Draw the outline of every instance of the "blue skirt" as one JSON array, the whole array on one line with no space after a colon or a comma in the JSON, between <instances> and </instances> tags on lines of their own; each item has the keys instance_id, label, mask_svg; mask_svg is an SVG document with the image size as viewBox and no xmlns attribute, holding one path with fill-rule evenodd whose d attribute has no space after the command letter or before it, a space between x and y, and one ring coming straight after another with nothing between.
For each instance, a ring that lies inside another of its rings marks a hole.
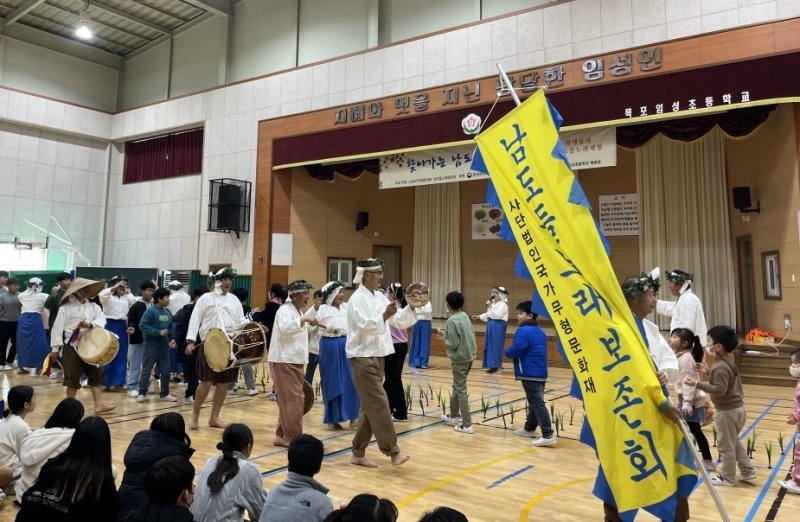
<instances>
[{"instance_id":1,"label":"blue skirt","mask_svg":"<svg viewBox=\"0 0 800 522\"><path fill-rule=\"evenodd\" d=\"M103 367L104 376L105 380L104 383L106 387L117 386L122 386L126 384L126 376L128 353L128 346L127 321L116 319L107 319L106 324L106 329L118 336L119 350L112 362Z\"/></svg>"},{"instance_id":2,"label":"blue skirt","mask_svg":"<svg viewBox=\"0 0 800 522\"><path fill-rule=\"evenodd\" d=\"M693 407L692 415L688 416L684 413L683 415L684 419L687 423L692 422L698 423L702 426L706 419L704 405L699 407ZM680 407L683 403L683 396L679 394L679 398L678 407Z\"/></svg>"},{"instance_id":3,"label":"blue skirt","mask_svg":"<svg viewBox=\"0 0 800 522\"><path fill-rule=\"evenodd\" d=\"M411 342L410 343L409 366L416 368L427 368L429 364L432 324L430 320L420 320L413 325Z\"/></svg>"},{"instance_id":4,"label":"blue skirt","mask_svg":"<svg viewBox=\"0 0 800 522\"><path fill-rule=\"evenodd\" d=\"M20 317L17 326L17 336L18 366L21 368L36 368L37 373L41 370L44 360L50 353L41 313L23 313Z\"/></svg>"},{"instance_id":5,"label":"blue skirt","mask_svg":"<svg viewBox=\"0 0 800 522\"><path fill-rule=\"evenodd\" d=\"M490 319L487 324L485 335L484 350L482 364L482 368L502 368L502 356L507 325L506 321Z\"/></svg>"},{"instance_id":6,"label":"blue skirt","mask_svg":"<svg viewBox=\"0 0 800 522\"><path fill-rule=\"evenodd\" d=\"M346 355L345 347L346 336L339 337L322 337L320 341L320 358L319 363L324 409L323 423L328 424L358 419L360 403L359 397L353 381L352 370Z\"/></svg>"}]
</instances>

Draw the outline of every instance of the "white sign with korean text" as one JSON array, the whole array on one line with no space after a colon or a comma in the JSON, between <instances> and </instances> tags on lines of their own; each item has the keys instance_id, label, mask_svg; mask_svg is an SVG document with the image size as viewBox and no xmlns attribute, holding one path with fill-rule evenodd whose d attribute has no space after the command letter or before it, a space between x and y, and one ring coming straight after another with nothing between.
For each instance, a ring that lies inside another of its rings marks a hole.
<instances>
[{"instance_id":1,"label":"white sign with korean text","mask_svg":"<svg viewBox=\"0 0 800 522\"><path fill-rule=\"evenodd\" d=\"M436 149L385 156L380 158L379 188L384 189L465 181L480 179L488 179L488 175L472 171L470 169L474 147L470 146Z\"/></svg>"},{"instance_id":2,"label":"white sign with korean text","mask_svg":"<svg viewBox=\"0 0 800 522\"><path fill-rule=\"evenodd\" d=\"M499 234L504 217L502 209L486 203L471 204L471 219L470 217L472 236L472 240L496 239L500 239Z\"/></svg>"},{"instance_id":3,"label":"white sign with korean text","mask_svg":"<svg viewBox=\"0 0 800 522\"><path fill-rule=\"evenodd\" d=\"M599 221L602 232L607 236L616 236L639 235L638 198L636 193L628 194L599 195Z\"/></svg>"},{"instance_id":4,"label":"white sign with korean text","mask_svg":"<svg viewBox=\"0 0 800 522\"><path fill-rule=\"evenodd\" d=\"M564 145L572 170L617 166L616 131L615 126L597 129L590 129L578 131L561 133L561 139Z\"/></svg>"}]
</instances>

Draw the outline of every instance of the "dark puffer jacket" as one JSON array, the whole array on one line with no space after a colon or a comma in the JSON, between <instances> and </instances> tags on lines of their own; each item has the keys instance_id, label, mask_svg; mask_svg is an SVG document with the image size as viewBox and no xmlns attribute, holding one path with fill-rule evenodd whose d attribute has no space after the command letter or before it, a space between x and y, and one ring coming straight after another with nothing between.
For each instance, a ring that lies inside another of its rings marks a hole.
<instances>
[{"instance_id":1,"label":"dark puffer jacket","mask_svg":"<svg viewBox=\"0 0 800 522\"><path fill-rule=\"evenodd\" d=\"M125 470L119 492L120 509L122 513L136 508L145 507L149 504L149 500L144 490L144 477L148 469L158 461L166 457L177 455L190 459L195 450L186 445L184 441L174 439L162 433L150 430L144 430L135 435L124 456Z\"/></svg>"}]
</instances>

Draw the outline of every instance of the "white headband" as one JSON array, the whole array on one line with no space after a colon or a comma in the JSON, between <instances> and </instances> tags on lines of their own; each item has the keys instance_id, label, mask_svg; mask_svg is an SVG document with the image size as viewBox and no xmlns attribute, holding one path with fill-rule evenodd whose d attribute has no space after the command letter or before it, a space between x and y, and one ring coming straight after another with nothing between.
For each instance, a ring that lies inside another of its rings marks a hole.
<instances>
[{"instance_id":1,"label":"white headband","mask_svg":"<svg viewBox=\"0 0 800 522\"><path fill-rule=\"evenodd\" d=\"M364 272L367 271L376 271L384 267L381 265L377 265L375 266L364 267L358 266L356 268L356 274L353 280L353 284L362 284Z\"/></svg>"}]
</instances>

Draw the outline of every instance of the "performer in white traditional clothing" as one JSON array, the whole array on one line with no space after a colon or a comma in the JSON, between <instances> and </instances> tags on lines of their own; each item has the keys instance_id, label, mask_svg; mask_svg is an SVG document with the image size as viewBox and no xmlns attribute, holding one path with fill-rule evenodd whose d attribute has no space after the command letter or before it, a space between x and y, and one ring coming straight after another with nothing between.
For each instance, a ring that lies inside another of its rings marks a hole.
<instances>
[{"instance_id":1,"label":"performer in white traditional clothing","mask_svg":"<svg viewBox=\"0 0 800 522\"><path fill-rule=\"evenodd\" d=\"M344 282L332 281L325 284L321 289L323 301L315 317L321 331L320 348L320 372L324 411L323 421L331 430L343 430L341 422L350 421L350 426L355 427L359 415L360 401L354 384L351 366L347 359L346 346L347 324L347 306L343 292Z\"/></svg>"},{"instance_id":2,"label":"performer in white traditional clothing","mask_svg":"<svg viewBox=\"0 0 800 522\"><path fill-rule=\"evenodd\" d=\"M399 328L408 328L415 323L416 317L409 305L398 310L396 303L390 303L380 288L383 278L383 260L376 258L358 261L354 282L360 286L352 295L348 303L347 316L347 337L346 350L353 372L354 382L359 394L361 405L357 430L353 440L351 464L376 467L376 463L365 457L365 452L374 432L380 451L391 457L392 465L401 465L409 459L408 455L401 453L397 443L397 437L386 394L383 388L385 356L394 352L389 325Z\"/></svg>"},{"instance_id":3,"label":"performer in white traditional clothing","mask_svg":"<svg viewBox=\"0 0 800 522\"><path fill-rule=\"evenodd\" d=\"M508 307L508 291L502 286L495 286L491 292L491 297L487 304L487 311L483 314L471 316L472 321L482 321L487 323L484 341L484 347L482 367L489 373L493 373L502 368L502 359L509 312Z\"/></svg>"},{"instance_id":4,"label":"performer in white traditional clothing","mask_svg":"<svg viewBox=\"0 0 800 522\"><path fill-rule=\"evenodd\" d=\"M177 280L173 280L169 282L167 286L171 293L170 298L170 302L168 308L173 315L173 316L192 300L190 297L183 289L183 284Z\"/></svg>"},{"instance_id":5,"label":"performer in white traditional clothing","mask_svg":"<svg viewBox=\"0 0 800 522\"><path fill-rule=\"evenodd\" d=\"M94 403L95 415L111 411L115 406L104 403L102 399L102 388L104 381L103 369L85 362L78 356L76 348L82 335L91 328L104 328L107 320L100 307L89 300L99 293L106 286L103 282L76 277L64 294L51 333L51 361L55 362L62 350L64 375L63 384L66 388L66 396L74 398L81 386L80 381L82 373L87 376Z\"/></svg>"},{"instance_id":6,"label":"performer in white traditional clothing","mask_svg":"<svg viewBox=\"0 0 800 522\"><path fill-rule=\"evenodd\" d=\"M290 442L302 433L302 423L304 400L304 366L308 361L309 354L308 339L309 330L308 325L316 326L315 316L318 311L312 306L304 314L303 309L308 303L311 286L304 280L295 280L288 285L289 300L280 307L276 313L267 361L273 363L278 409L279 407L278 423L273 444L277 446L289 447Z\"/></svg>"},{"instance_id":7,"label":"performer in white traditional clothing","mask_svg":"<svg viewBox=\"0 0 800 522\"><path fill-rule=\"evenodd\" d=\"M691 289L693 275L680 270L674 270L665 274L668 281L671 294L679 299L674 301L657 300L656 313L671 317L670 331L679 328L686 328L693 332L704 342L707 336L707 326L701 302Z\"/></svg>"},{"instance_id":8,"label":"performer in white traditional clothing","mask_svg":"<svg viewBox=\"0 0 800 522\"><path fill-rule=\"evenodd\" d=\"M98 296L104 313L106 317L106 324L105 328L117 336L119 343L119 350L112 362L103 367L106 391L113 387L120 389L126 384L126 375L128 359L128 335L134 333L134 328L128 326L128 313L131 306L138 300L130 291L128 278L121 275L111 277L108 283L108 287L102 290Z\"/></svg>"},{"instance_id":9,"label":"performer in white traditional clothing","mask_svg":"<svg viewBox=\"0 0 800 522\"><path fill-rule=\"evenodd\" d=\"M236 272L232 269L226 267L213 274L214 289L199 298L194 307L186 336L187 343L185 353L189 356L195 349L195 339L199 336L204 341L210 329L214 327L226 330L230 334L240 325L246 322L241 303L237 297L230 292ZM195 394L192 417L189 427L194 430L198 428L200 410L210 390L212 384L216 385L209 423L211 427L225 428L225 424L221 421L219 415L227 393L227 384L238 379L238 368L230 368L220 372L213 371L209 366L203 352L203 348L201 344L197 356L197 374L200 381Z\"/></svg>"},{"instance_id":10,"label":"performer in white traditional clothing","mask_svg":"<svg viewBox=\"0 0 800 522\"><path fill-rule=\"evenodd\" d=\"M29 373L29 369L34 369L38 375L50 351L48 344L42 312L49 295L42 292L43 281L39 278L33 277L28 281L26 290L18 295L21 306L21 315L17 327L18 355L18 373Z\"/></svg>"}]
</instances>

